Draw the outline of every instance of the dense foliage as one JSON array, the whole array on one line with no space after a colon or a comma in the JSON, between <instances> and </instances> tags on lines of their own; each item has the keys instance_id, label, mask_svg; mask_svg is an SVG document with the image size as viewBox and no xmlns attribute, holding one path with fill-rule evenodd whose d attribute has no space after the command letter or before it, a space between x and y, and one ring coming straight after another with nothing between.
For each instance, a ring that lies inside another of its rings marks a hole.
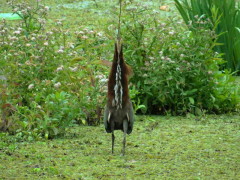
<instances>
[{"instance_id":1,"label":"dense foliage","mask_svg":"<svg viewBox=\"0 0 240 180\"><path fill-rule=\"evenodd\" d=\"M176 6L183 18L186 24L193 24L190 26L190 30L197 31L197 27L204 27L208 29L214 30L219 37L217 42L219 43L215 48L217 52L222 53L224 59L228 62L222 65L223 68L227 68L233 71L237 71L237 74L240 74L240 50L239 52L240 46L240 2L233 0L191 0L190 2L187 0L175 0ZM205 24L203 20L209 19L213 24Z\"/></svg>"},{"instance_id":2,"label":"dense foliage","mask_svg":"<svg viewBox=\"0 0 240 180\"><path fill-rule=\"evenodd\" d=\"M30 135L34 137L43 136L50 138L64 133L65 128L73 124L73 122L78 123L98 124L100 120L101 110L104 106L103 102L105 97L106 87L105 89L106 77L99 70L105 68L100 66L97 58L103 53L97 50L93 51L98 44L101 44L105 37L100 33L86 28L73 34L64 30L62 21L56 21L52 29L46 29L46 14L42 15L42 11L46 13L49 8L38 4L34 7L24 3L13 5L13 10L17 12L23 19L21 23L11 27L4 19L1 23L0 30L1 45L0 50L1 54L0 67L0 71L2 76L1 83L1 102L2 120L4 128L13 131L17 131L20 136ZM69 39L73 37L73 41Z\"/></svg>"},{"instance_id":3,"label":"dense foliage","mask_svg":"<svg viewBox=\"0 0 240 180\"><path fill-rule=\"evenodd\" d=\"M21 138L52 138L65 134L65 129L75 124L99 124L105 103L108 68L102 64L107 64L105 60L111 60L115 36L116 22L111 20L101 24L102 31L98 31L93 28L81 26L76 32L69 31L64 28L64 22L56 20L51 24L47 23L46 18L49 7L40 5L32 6L26 3L10 4L14 12L22 16L22 21L11 23L2 20L0 27L0 81L1 97L0 102L1 110L0 128L15 133ZM121 32L124 42L124 53L126 61L133 67L134 74L130 82L130 94L136 111L143 113L184 115L188 113L199 114L206 112L213 112L222 113L237 110L240 101L239 89L236 85L236 79L227 71L219 71L219 66L224 62L220 54L214 52L214 48L216 44L217 37L213 31L200 27L194 32L189 31L185 25L176 18L161 21L159 12L150 10L149 7L139 4L134 1L124 1ZM112 7L115 12L110 14L115 17L114 14L118 7Z\"/></svg>"},{"instance_id":4,"label":"dense foliage","mask_svg":"<svg viewBox=\"0 0 240 180\"><path fill-rule=\"evenodd\" d=\"M216 45L217 37L214 32L201 26L197 27L195 32L188 31L181 21L173 20L173 22L165 21L160 21L158 12L153 12L144 7L132 8L127 14L124 20L124 25L125 29L124 34L125 41L130 42L127 47L126 54L134 70L135 75L132 80L133 83L140 92L138 96L140 102L146 106L146 112L151 113L160 113L185 114L189 112L196 114L200 114L205 111L210 112L216 112L221 113L234 110L240 101L239 96L239 89L236 85L236 79L227 71L223 72L219 70L219 65L223 64L224 62L220 55L213 50ZM209 21L203 23L211 25Z\"/></svg>"}]
</instances>

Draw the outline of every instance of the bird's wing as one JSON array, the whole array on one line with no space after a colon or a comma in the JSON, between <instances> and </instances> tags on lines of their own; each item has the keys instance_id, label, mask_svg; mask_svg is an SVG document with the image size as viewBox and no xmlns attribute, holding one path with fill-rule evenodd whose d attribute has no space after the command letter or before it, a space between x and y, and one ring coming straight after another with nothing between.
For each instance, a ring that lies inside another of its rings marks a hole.
<instances>
[{"instance_id":1,"label":"bird's wing","mask_svg":"<svg viewBox=\"0 0 240 180\"><path fill-rule=\"evenodd\" d=\"M130 107L127 114L128 122L128 129L127 134L130 134L131 133L133 129L133 125L135 120L134 117L134 113L132 103L130 103Z\"/></svg>"},{"instance_id":2,"label":"bird's wing","mask_svg":"<svg viewBox=\"0 0 240 180\"><path fill-rule=\"evenodd\" d=\"M105 105L104 118L104 124L106 132L109 133L111 132L110 120L111 118L111 112L110 112L108 107L106 106Z\"/></svg>"}]
</instances>

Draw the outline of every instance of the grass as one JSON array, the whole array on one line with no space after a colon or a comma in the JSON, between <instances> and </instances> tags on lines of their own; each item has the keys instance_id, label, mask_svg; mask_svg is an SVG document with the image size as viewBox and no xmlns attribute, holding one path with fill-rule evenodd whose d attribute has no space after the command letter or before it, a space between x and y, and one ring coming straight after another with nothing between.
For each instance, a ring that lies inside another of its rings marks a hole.
<instances>
[{"instance_id":1,"label":"grass","mask_svg":"<svg viewBox=\"0 0 240 180\"><path fill-rule=\"evenodd\" d=\"M110 134L105 133L103 126L93 127L88 127L82 126L69 129L65 138L55 139L51 141L25 142L15 142L14 137L1 135L0 158L0 179L108 179L240 179L240 144L239 140L240 136L240 128L239 115L225 116L207 116L199 119L194 117L160 117L138 116L133 133L127 137L126 156L120 156L120 152L122 147L122 133L116 130L116 139L115 154L111 155L111 138Z\"/></svg>"}]
</instances>

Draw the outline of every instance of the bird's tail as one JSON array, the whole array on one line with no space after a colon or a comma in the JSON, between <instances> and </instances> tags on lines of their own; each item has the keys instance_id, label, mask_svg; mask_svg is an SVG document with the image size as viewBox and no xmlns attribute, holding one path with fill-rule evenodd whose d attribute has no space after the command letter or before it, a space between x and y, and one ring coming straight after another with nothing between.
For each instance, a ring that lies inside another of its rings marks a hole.
<instances>
[{"instance_id":1,"label":"bird's tail","mask_svg":"<svg viewBox=\"0 0 240 180\"><path fill-rule=\"evenodd\" d=\"M115 44L115 48L113 61L111 70L109 78L108 87L108 97L111 102L112 106L117 108L118 110L119 108L121 109L129 98L128 87L128 76L130 73L130 69L126 64L124 61L123 54L123 48L121 40L118 39L116 43Z\"/></svg>"}]
</instances>

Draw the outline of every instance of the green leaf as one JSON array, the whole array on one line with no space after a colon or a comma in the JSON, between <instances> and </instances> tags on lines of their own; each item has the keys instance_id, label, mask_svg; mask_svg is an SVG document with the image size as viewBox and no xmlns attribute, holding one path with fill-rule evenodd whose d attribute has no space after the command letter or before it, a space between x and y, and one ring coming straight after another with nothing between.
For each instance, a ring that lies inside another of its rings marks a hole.
<instances>
[{"instance_id":1,"label":"green leaf","mask_svg":"<svg viewBox=\"0 0 240 180\"><path fill-rule=\"evenodd\" d=\"M240 28L236 27L235 27L239 33L240 33Z\"/></svg>"},{"instance_id":2,"label":"green leaf","mask_svg":"<svg viewBox=\"0 0 240 180\"><path fill-rule=\"evenodd\" d=\"M195 102L193 98L191 97L189 97L189 99L190 103L194 105Z\"/></svg>"}]
</instances>

